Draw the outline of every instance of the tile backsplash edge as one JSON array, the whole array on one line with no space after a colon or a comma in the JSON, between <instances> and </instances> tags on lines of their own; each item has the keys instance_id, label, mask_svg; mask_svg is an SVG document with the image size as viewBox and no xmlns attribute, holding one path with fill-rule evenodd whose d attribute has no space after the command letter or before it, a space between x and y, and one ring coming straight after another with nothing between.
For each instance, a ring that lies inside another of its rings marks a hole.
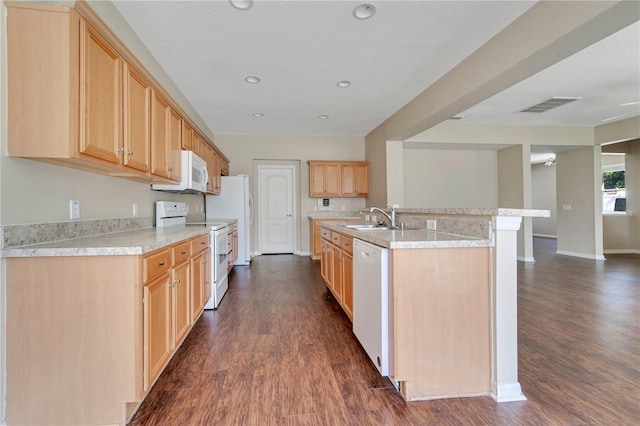
<instances>
[{"instance_id":1,"label":"tile backsplash edge","mask_svg":"<svg viewBox=\"0 0 640 426\"><path fill-rule=\"evenodd\" d=\"M5 248L35 244L75 238L86 237L95 235L112 233L152 227L154 222L152 217L136 217L132 218L125 218L70 221L49 223L33 224L11 225L0 226L0 248Z\"/></svg>"}]
</instances>

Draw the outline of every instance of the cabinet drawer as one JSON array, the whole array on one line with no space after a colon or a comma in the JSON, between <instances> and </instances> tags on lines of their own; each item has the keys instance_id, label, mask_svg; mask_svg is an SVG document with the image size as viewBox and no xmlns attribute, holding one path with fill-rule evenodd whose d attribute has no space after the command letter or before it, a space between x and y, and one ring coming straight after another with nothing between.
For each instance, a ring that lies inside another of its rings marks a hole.
<instances>
[{"instance_id":1,"label":"cabinet drawer","mask_svg":"<svg viewBox=\"0 0 640 426\"><path fill-rule=\"evenodd\" d=\"M143 281L146 282L158 276L169 269L171 265L170 249L166 248L148 255L143 258Z\"/></svg>"},{"instance_id":2,"label":"cabinet drawer","mask_svg":"<svg viewBox=\"0 0 640 426\"><path fill-rule=\"evenodd\" d=\"M187 242L180 243L176 245L171 248L172 254L172 267L179 264L191 257L191 246L190 241L185 241Z\"/></svg>"},{"instance_id":3,"label":"cabinet drawer","mask_svg":"<svg viewBox=\"0 0 640 426\"><path fill-rule=\"evenodd\" d=\"M324 239L331 241L331 231L328 230L324 228L321 228L321 237Z\"/></svg>"},{"instance_id":4,"label":"cabinet drawer","mask_svg":"<svg viewBox=\"0 0 640 426\"><path fill-rule=\"evenodd\" d=\"M335 232L331 232L331 242L337 246L341 246L341 238L342 234Z\"/></svg>"},{"instance_id":5,"label":"cabinet drawer","mask_svg":"<svg viewBox=\"0 0 640 426\"><path fill-rule=\"evenodd\" d=\"M352 254L353 252L353 238L349 236L343 235L341 237L341 245L342 249L348 253Z\"/></svg>"},{"instance_id":6,"label":"cabinet drawer","mask_svg":"<svg viewBox=\"0 0 640 426\"><path fill-rule=\"evenodd\" d=\"M200 237L197 237L191 240L191 250L192 254L196 254L201 251L209 247L209 234L207 234Z\"/></svg>"}]
</instances>

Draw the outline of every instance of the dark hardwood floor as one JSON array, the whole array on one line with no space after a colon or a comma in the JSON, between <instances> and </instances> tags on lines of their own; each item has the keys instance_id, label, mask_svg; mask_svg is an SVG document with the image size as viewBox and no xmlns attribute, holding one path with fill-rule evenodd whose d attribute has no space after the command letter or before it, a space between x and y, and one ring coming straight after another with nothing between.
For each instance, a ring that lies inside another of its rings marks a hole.
<instances>
[{"instance_id":1,"label":"dark hardwood floor","mask_svg":"<svg viewBox=\"0 0 640 426\"><path fill-rule=\"evenodd\" d=\"M381 378L351 333L351 324L327 290L320 277L319 264L307 258L287 255L257 257L250 268L236 267L230 278L230 289L217 311L205 311L132 420L130 425L382 425L640 425L640 255L608 255L605 262L555 255L555 240L535 238L534 252L537 262L533 264L519 263L519 366L520 382L528 401L498 404L489 397L467 398L405 403L388 380Z\"/></svg>"}]
</instances>

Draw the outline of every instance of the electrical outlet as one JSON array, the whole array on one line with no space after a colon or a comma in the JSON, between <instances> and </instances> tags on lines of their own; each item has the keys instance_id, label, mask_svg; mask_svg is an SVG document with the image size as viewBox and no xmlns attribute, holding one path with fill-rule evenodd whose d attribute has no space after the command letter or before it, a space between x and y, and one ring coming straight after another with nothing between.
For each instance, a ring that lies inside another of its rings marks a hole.
<instances>
[{"instance_id":1,"label":"electrical outlet","mask_svg":"<svg viewBox=\"0 0 640 426\"><path fill-rule=\"evenodd\" d=\"M138 216L139 214L138 205L137 203L133 203L132 208L132 215L134 216Z\"/></svg>"},{"instance_id":2,"label":"electrical outlet","mask_svg":"<svg viewBox=\"0 0 640 426\"><path fill-rule=\"evenodd\" d=\"M435 219L427 219L427 229L435 231L436 230L437 222Z\"/></svg>"},{"instance_id":3,"label":"electrical outlet","mask_svg":"<svg viewBox=\"0 0 640 426\"><path fill-rule=\"evenodd\" d=\"M80 201L78 200L70 200L69 204L70 206L70 219L72 220L81 218L80 217Z\"/></svg>"},{"instance_id":4,"label":"electrical outlet","mask_svg":"<svg viewBox=\"0 0 640 426\"><path fill-rule=\"evenodd\" d=\"M366 214L365 215L365 221L368 222L370 221L370 215Z\"/></svg>"},{"instance_id":5,"label":"electrical outlet","mask_svg":"<svg viewBox=\"0 0 640 426\"><path fill-rule=\"evenodd\" d=\"M571 211L572 209L572 205L570 204L563 204L562 206L562 210L565 211Z\"/></svg>"},{"instance_id":6,"label":"electrical outlet","mask_svg":"<svg viewBox=\"0 0 640 426\"><path fill-rule=\"evenodd\" d=\"M371 221L373 222L377 222L377 216L375 215L371 215Z\"/></svg>"}]
</instances>

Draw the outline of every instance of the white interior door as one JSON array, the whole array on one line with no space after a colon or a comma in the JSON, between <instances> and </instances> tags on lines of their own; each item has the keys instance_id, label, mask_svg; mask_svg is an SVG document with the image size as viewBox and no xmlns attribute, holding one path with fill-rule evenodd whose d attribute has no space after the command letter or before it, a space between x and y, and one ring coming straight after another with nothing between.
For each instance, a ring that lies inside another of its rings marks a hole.
<instances>
[{"instance_id":1,"label":"white interior door","mask_svg":"<svg viewBox=\"0 0 640 426\"><path fill-rule=\"evenodd\" d=\"M260 246L262 254L294 253L294 166L259 166L259 210Z\"/></svg>"}]
</instances>

